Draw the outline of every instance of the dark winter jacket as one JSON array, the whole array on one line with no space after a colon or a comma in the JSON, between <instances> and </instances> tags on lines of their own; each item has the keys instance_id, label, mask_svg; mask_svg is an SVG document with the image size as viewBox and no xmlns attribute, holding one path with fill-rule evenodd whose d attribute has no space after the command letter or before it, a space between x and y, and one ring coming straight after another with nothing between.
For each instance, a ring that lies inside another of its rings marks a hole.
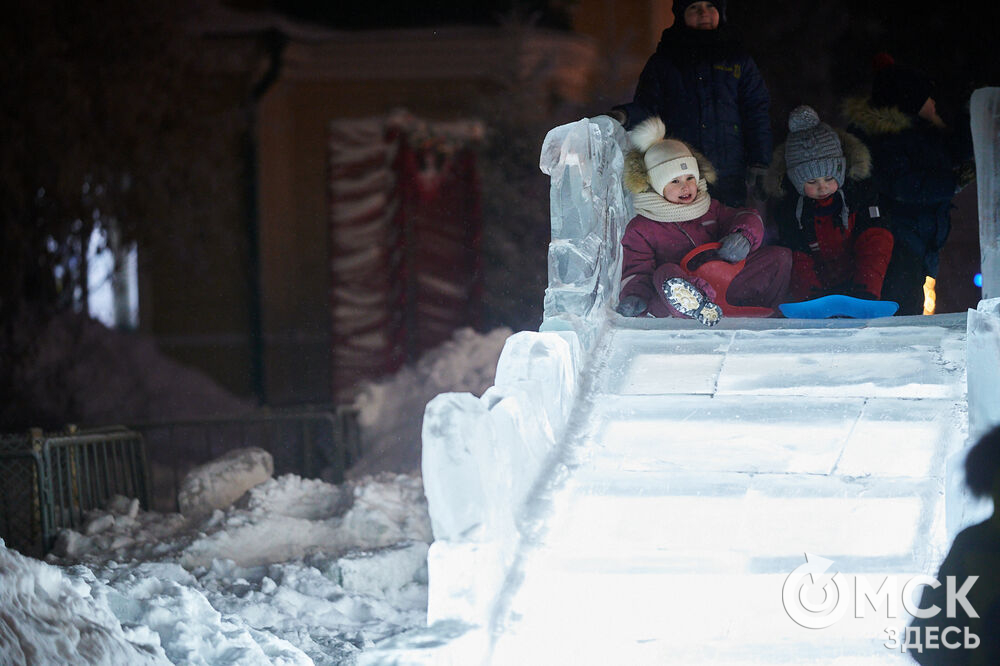
<instances>
[{"instance_id":1,"label":"dark winter jacket","mask_svg":"<svg viewBox=\"0 0 1000 666\"><path fill-rule=\"evenodd\" d=\"M968 157L956 153L958 143L948 131L893 107L887 108L873 108L866 99L847 100L844 108L850 131L862 139L871 150L874 167L874 180L879 196L879 204L891 222L890 228L897 242L917 256L923 258L926 275L937 276L938 254L949 234L951 201L957 190L956 168Z\"/></svg>"},{"instance_id":2,"label":"dark winter jacket","mask_svg":"<svg viewBox=\"0 0 1000 666\"><path fill-rule=\"evenodd\" d=\"M770 215L778 230L778 243L795 251L791 290L794 301L834 293L879 298L893 247L893 238L887 227L887 220L879 206L878 194L872 176L872 155L862 141L846 131L837 130L847 163L845 182L839 193L835 193L823 201L817 201L799 194L786 176L783 144L775 150L766 185L771 202ZM845 202L847 207L846 222L840 212ZM797 212L800 199L802 203L801 214Z\"/></svg>"},{"instance_id":3,"label":"dark winter jacket","mask_svg":"<svg viewBox=\"0 0 1000 666\"><path fill-rule=\"evenodd\" d=\"M660 115L668 133L701 151L715 166L721 179L743 176L749 164L768 165L771 156L772 140L769 116L769 94L760 72L752 58L743 50L726 24L713 31L693 30L679 22L664 31L656 51L647 62L640 76L633 102L617 107L625 110L628 116L626 128L630 129L650 115Z\"/></svg>"}]
</instances>

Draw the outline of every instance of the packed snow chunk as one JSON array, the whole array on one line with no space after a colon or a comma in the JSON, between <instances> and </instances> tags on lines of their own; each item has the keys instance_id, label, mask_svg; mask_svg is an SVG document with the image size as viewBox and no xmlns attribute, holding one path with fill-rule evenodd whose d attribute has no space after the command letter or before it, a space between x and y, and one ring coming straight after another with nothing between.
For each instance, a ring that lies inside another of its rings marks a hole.
<instances>
[{"instance_id":1,"label":"packed snow chunk","mask_svg":"<svg viewBox=\"0 0 1000 666\"><path fill-rule=\"evenodd\" d=\"M219 458L196 468L189 472L182 482L178 494L178 502L181 513L188 518L204 518L217 509L224 509L232 504L252 488L270 479L274 468L272 455L265 450L255 447L249 447L228 452Z\"/></svg>"},{"instance_id":2,"label":"packed snow chunk","mask_svg":"<svg viewBox=\"0 0 1000 666\"><path fill-rule=\"evenodd\" d=\"M343 516L342 528L345 533L353 536L354 543L370 548L378 548L406 540L414 540L430 543L433 539L422 481L418 476L383 473L373 477L365 478L354 485L354 498L352 506Z\"/></svg>"},{"instance_id":3,"label":"packed snow chunk","mask_svg":"<svg viewBox=\"0 0 1000 666\"><path fill-rule=\"evenodd\" d=\"M52 552L56 557L79 558L89 553L94 549L93 544L93 540L74 530L64 529L59 532L54 543Z\"/></svg>"},{"instance_id":4,"label":"packed snow chunk","mask_svg":"<svg viewBox=\"0 0 1000 666\"><path fill-rule=\"evenodd\" d=\"M231 560L243 568L299 559L311 553L324 551L345 552L354 546L351 538L340 530L336 520L313 521L276 515L271 518L239 511L234 511L221 517L222 522L211 527L212 532L198 536L184 548L179 561L186 568L210 567L215 559Z\"/></svg>"},{"instance_id":5,"label":"packed snow chunk","mask_svg":"<svg viewBox=\"0 0 1000 666\"><path fill-rule=\"evenodd\" d=\"M112 560L138 560L162 556L178 547L175 543L176 534L187 527L187 521L178 513L166 514L141 511L138 500L117 495L106 501L104 510L87 511L85 523L77 530L61 529L48 559L86 560L91 563Z\"/></svg>"},{"instance_id":6,"label":"packed snow chunk","mask_svg":"<svg viewBox=\"0 0 1000 666\"><path fill-rule=\"evenodd\" d=\"M105 507L107 511L123 516L127 517L134 520L139 515L140 503L138 498L128 498L121 495L115 495L106 502Z\"/></svg>"},{"instance_id":7,"label":"packed snow chunk","mask_svg":"<svg viewBox=\"0 0 1000 666\"><path fill-rule=\"evenodd\" d=\"M410 542L399 544L372 552L353 553L339 559L337 563L341 576L341 585L347 592L382 598L393 598L402 589L415 583L427 585L427 560L428 544L421 542Z\"/></svg>"},{"instance_id":8,"label":"packed snow chunk","mask_svg":"<svg viewBox=\"0 0 1000 666\"><path fill-rule=\"evenodd\" d=\"M95 596L105 597L121 621L158 635L169 663L197 666L213 666L219 664L245 664L249 666L279 664L306 666L314 663L305 653L286 640L251 628L239 614L221 614L197 587L196 579L177 564L150 563L131 568L114 567L100 574L108 579L106 585L99 583L92 572L84 567L74 567L88 584L96 587Z\"/></svg>"},{"instance_id":9,"label":"packed snow chunk","mask_svg":"<svg viewBox=\"0 0 1000 666\"><path fill-rule=\"evenodd\" d=\"M431 537L422 484L417 477L387 474L374 478L365 478L342 490L320 480L304 480L294 475L286 475L266 482L248 492L244 499L200 525L204 532L186 545L180 561L187 568L208 567L215 558L229 559L244 567L287 561L322 552L343 555L353 550L376 549L409 540L431 542Z\"/></svg>"},{"instance_id":10,"label":"packed snow chunk","mask_svg":"<svg viewBox=\"0 0 1000 666\"><path fill-rule=\"evenodd\" d=\"M294 475L285 475L277 479L271 479L251 489L237 505L253 513L282 516L307 520L324 520L342 513L351 498L340 487L318 479L307 479Z\"/></svg>"},{"instance_id":11,"label":"packed snow chunk","mask_svg":"<svg viewBox=\"0 0 1000 666\"><path fill-rule=\"evenodd\" d=\"M71 579L58 568L10 551L0 539L0 626L0 652L3 664L14 666L34 664L88 664L92 666L128 664L170 664L157 636L149 631L129 631L123 628L106 601L91 595L91 587L85 582Z\"/></svg>"},{"instance_id":12,"label":"packed snow chunk","mask_svg":"<svg viewBox=\"0 0 1000 666\"><path fill-rule=\"evenodd\" d=\"M389 600L348 592L340 586L337 559L318 554L310 557L305 561L250 568L239 567L218 559L200 581L210 602L224 616L239 617L255 630L290 642L306 653L317 666L337 666L353 664L359 652L376 642L411 628L424 626L426 622L426 586L412 583L396 594L398 600Z\"/></svg>"}]
</instances>

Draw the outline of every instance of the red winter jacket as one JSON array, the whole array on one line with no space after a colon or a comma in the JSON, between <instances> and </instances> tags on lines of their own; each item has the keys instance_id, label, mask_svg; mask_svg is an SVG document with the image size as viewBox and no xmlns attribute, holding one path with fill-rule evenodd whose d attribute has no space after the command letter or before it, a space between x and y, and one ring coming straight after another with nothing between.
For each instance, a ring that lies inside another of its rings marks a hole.
<instances>
[{"instance_id":1,"label":"red winter jacket","mask_svg":"<svg viewBox=\"0 0 1000 666\"><path fill-rule=\"evenodd\" d=\"M703 244L717 241L735 230L743 233L751 243L751 252L759 248L763 238L763 223L757 211L745 208L731 208L713 199L707 212L698 218L683 222L659 222L638 214L629 222L622 239L623 254L621 299L631 295L637 295L649 304L655 298L657 290L652 281L653 272L660 266L667 263L678 264L691 249Z\"/></svg>"},{"instance_id":2,"label":"red winter jacket","mask_svg":"<svg viewBox=\"0 0 1000 666\"><path fill-rule=\"evenodd\" d=\"M856 181L848 178L842 190L823 201L816 201L803 197L801 220L796 216L796 207L799 196L785 179L788 194L775 203L772 214L779 231L779 243L794 250L790 298L794 300L805 300L832 293L839 293L877 299L881 296L882 286L894 244L892 234L885 227L874 192L867 180ZM842 224L841 209L846 202L848 212L847 225Z\"/></svg>"}]
</instances>

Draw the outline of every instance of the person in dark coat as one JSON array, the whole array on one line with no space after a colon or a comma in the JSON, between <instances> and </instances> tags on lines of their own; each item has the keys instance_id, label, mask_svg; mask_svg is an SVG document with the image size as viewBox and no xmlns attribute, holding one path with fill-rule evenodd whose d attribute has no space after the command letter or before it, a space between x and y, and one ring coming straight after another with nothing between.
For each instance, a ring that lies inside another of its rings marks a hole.
<instances>
[{"instance_id":1,"label":"person in dark coat","mask_svg":"<svg viewBox=\"0 0 1000 666\"><path fill-rule=\"evenodd\" d=\"M617 311L624 316L686 317L695 319L708 326L718 323L723 316L714 288L705 280L684 270L679 264L689 251L706 243L720 242L716 258L732 263L745 260L745 265L731 282L725 295L731 305L773 308L784 301L791 267L791 252L786 248L762 245L764 230L760 215L756 210L728 207L708 195L708 182L714 179L714 171L709 161L681 141L666 138L664 125L657 116L642 122L628 134L634 148L626 154L624 183L631 192L637 214L628 224L622 238L622 283Z\"/></svg>"},{"instance_id":2,"label":"person in dark coat","mask_svg":"<svg viewBox=\"0 0 1000 666\"><path fill-rule=\"evenodd\" d=\"M786 143L776 149L767 180L767 188L771 199L770 214L778 228L778 243L793 250L793 263L789 297L791 301L801 301L833 294L841 294L873 300L880 299L887 267L892 253L893 238L880 213L877 195L871 176L872 156L862 141L848 132L834 129L821 121L815 110L808 106L799 106L789 114L789 133Z\"/></svg>"},{"instance_id":3,"label":"person in dark coat","mask_svg":"<svg viewBox=\"0 0 1000 666\"><path fill-rule=\"evenodd\" d=\"M994 513L983 522L964 528L956 537L936 576L939 587L924 586L918 608L926 610L936 606L941 610L928 618L914 618L909 628L918 630L921 643L926 643L929 636L936 636L935 647L926 646L922 652L909 651L915 661L925 666L949 665L992 666L1000 663L1000 513L996 510L1000 505L1000 426L994 426L971 448L965 459L966 484L972 495L981 498L993 498ZM965 596L954 595L952 602L955 612L949 613L948 577L954 577L951 588L957 591L964 588ZM968 640L969 635L975 635L977 639Z\"/></svg>"},{"instance_id":4,"label":"person in dark coat","mask_svg":"<svg viewBox=\"0 0 1000 666\"><path fill-rule=\"evenodd\" d=\"M717 182L710 186L712 196L731 206L743 206L746 200L748 183L761 191L772 148L772 134L769 117L770 95L755 61L747 54L725 16L726 0L710 2L674 0L675 23L663 32L658 46L642 71L631 103L614 107L610 115L618 119L626 129L631 129L650 116L660 116L669 135L678 138L705 155L717 170Z\"/></svg>"},{"instance_id":5,"label":"person in dark coat","mask_svg":"<svg viewBox=\"0 0 1000 666\"><path fill-rule=\"evenodd\" d=\"M889 220L895 243L882 294L883 298L899 303L898 315L914 315L923 313L925 277L937 277L940 251L950 232L950 214L953 196L974 176L970 138L950 131L937 114L931 80L922 72L897 65L886 55L879 58L870 98L848 98L843 109L849 123L848 130L859 137L871 149L875 179L881 208Z\"/></svg>"}]
</instances>

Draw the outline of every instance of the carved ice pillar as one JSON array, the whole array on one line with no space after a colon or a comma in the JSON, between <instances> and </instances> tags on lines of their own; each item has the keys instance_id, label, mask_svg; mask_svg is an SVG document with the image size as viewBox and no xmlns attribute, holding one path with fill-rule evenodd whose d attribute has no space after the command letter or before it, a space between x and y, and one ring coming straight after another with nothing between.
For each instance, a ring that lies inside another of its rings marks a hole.
<instances>
[{"instance_id":1,"label":"carved ice pillar","mask_svg":"<svg viewBox=\"0 0 1000 666\"><path fill-rule=\"evenodd\" d=\"M970 103L971 125L977 174L978 206L980 226L981 268L983 280L982 295L983 300L1000 297L1000 209L1000 88L990 87L976 90L972 95Z\"/></svg>"},{"instance_id":2,"label":"carved ice pillar","mask_svg":"<svg viewBox=\"0 0 1000 666\"><path fill-rule=\"evenodd\" d=\"M574 335L568 332L521 332L509 338L499 359L495 382L479 399L468 393L445 393L434 398L426 407L423 425L422 472L434 537L428 556L429 587L428 600L428 623L456 619L483 627L488 626L492 608L506 578L525 527L525 512L534 487L551 463L555 445L566 424L579 382L580 351Z\"/></svg>"},{"instance_id":3,"label":"carved ice pillar","mask_svg":"<svg viewBox=\"0 0 1000 666\"><path fill-rule=\"evenodd\" d=\"M616 304L621 267L621 239L626 225L633 215L631 199L622 187L624 154L628 149L628 138L622 126L608 117L603 116L593 119L585 119L555 128L546 135L540 158L540 169L550 176L551 239L548 258L549 280L545 296L543 330L575 330L580 336L584 348L588 348L604 315L606 303Z\"/></svg>"}]
</instances>

